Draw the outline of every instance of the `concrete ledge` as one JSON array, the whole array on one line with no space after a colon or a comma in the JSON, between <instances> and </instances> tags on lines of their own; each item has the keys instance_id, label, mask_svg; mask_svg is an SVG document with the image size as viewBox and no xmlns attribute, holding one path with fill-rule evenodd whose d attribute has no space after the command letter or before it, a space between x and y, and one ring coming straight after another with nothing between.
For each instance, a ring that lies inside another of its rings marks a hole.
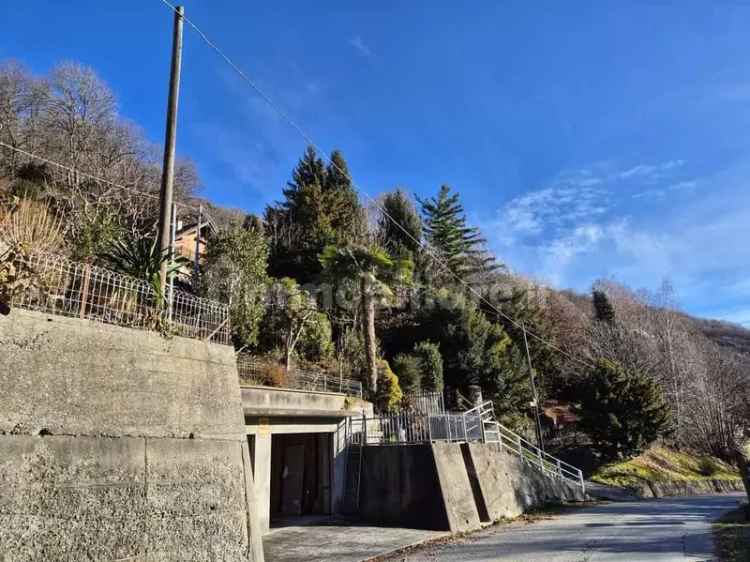
<instances>
[{"instance_id":1,"label":"concrete ledge","mask_svg":"<svg viewBox=\"0 0 750 562\"><path fill-rule=\"evenodd\" d=\"M243 386L240 388L243 412L247 416L305 416L340 417L361 416L363 411L370 417L373 413L372 404L361 399L347 396L343 394L259 386Z\"/></svg>"}]
</instances>

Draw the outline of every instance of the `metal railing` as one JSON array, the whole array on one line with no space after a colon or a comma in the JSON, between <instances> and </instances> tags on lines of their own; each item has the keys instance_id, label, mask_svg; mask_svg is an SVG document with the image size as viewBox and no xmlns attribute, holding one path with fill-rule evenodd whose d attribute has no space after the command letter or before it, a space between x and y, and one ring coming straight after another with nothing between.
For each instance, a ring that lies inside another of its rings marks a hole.
<instances>
[{"instance_id":1,"label":"metal railing","mask_svg":"<svg viewBox=\"0 0 750 562\"><path fill-rule=\"evenodd\" d=\"M351 418L349 424L350 444L355 446L376 445L402 445L438 442L474 442L499 444L501 449L520 458L524 462L537 468L549 477L561 479L579 487L585 493L585 484L582 471L574 466L543 451L524 438L496 421L492 402L487 402L461 413L422 414L415 412L404 412L396 414L372 417Z\"/></svg>"},{"instance_id":2,"label":"metal railing","mask_svg":"<svg viewBox=\"0 0 750 562\"><path fill-rule=\"evenodd\" d=\"M564 479L580 487L585 493L585 483L582 471L576 467L543 451L522 437L498 422L494 421L487 424L496 427L496 435L492 435L492 430L485 430L490 434L487 443L499 443L502 449L520 457L524 461L536 467L549 476Z\"/></svg>"},{"instance_id":3,"label":"metal railing","mask_svg":"<svg viewBox=\"0 0 750 562\"><path fill-rule=\"evenodd\" d=\"M282 365L258 362L253 356L246 354L237 354L237 366L240 379L244 382L255 385L313 391L340 393L361 398L363 394L361 382L329 374L322 371L295 369L287 372Z\"/></svg>"},{"instance_id":4,"label":"metal railing","mask_svg":"<svg viewBox=\"0 0 750 562\"><path fill-rule=\"evenodd\" d=\"M427 414L440 414L446 412L443 394L439 392L420 392L413 394L407 395L407 401L412 409L418 413Z\"/></svg>"},{"instance_id":5,"label":"metal railing","mask_svg":"<svg viewBox=\"0 0 750 562\"><path fill-rule=\"evenodd\" d=\"M10 306L52 314L73 317L138 329L161 331L174 335L207 340L215 343L229 344L231 340L228 305L194 296L179 290L172 291L171 301L160 307L157 295L148 282L100 267L73 261L61 256L42 254L33 254L14 266L26 269L32 282L11 296Z\"/></svg>"}]
</instances>

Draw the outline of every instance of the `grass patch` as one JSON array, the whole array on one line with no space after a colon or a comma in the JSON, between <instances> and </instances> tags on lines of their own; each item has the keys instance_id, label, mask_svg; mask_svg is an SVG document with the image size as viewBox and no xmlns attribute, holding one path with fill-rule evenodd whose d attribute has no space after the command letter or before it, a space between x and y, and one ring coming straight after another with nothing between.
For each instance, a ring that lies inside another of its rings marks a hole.
<instances>
[{"instance_id":1,"label":"grass patch","mask_svg":"<svg viewBox=\"0 0 750 562\"><path fill-rule=\"evenodd\" d=\"M722 516L713 526L713 533L716 557L719 562L750 562L750 523L747 519L747 506L742 506Z\"/></svg>"},{"instance_id":2,"label":"grass patch","mask_svg":"<svg viewBox=\"0 0 750 562\"><path fill-rule=\"evenodd\" d=\"M657 446L650 449L641 455L629 460L612 463L599 468L592 476L592 480L604 484L618 486L633 486L641 484L646 481L656 482L679 481L734 480L741 480L739 472L732 466L714 457L691 454Z\"/></svg>"}]
</instances>

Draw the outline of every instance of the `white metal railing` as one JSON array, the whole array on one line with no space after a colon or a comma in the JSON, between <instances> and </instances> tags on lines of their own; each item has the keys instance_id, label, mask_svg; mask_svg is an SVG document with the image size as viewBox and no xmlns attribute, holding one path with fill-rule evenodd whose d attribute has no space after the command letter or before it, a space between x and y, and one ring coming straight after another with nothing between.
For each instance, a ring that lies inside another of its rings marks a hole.
<instances>
[{"instance_id":1,"label":"white metal railing","mask_svg":"<svg viewBox=\"0 0 750 562\"><path fill-rule=\"evenodd\" d=\"M363 394L361 382L333 375L320 371L293 369L287 372L285 368L278 364L259 361L251 354L239 353L236 359L239 376L243 381L258 385L302 390L341 393L361 398Z\"/></svg>"},{"instance_id":2,"label":"white metal railing","mask_svg":"<svg viewBox=\"0 0 750 562\"><path fill-rule=\"evenodd\" d=\"M406 400L412 410L422 414L438 414L445 413L444 398L442 392L420 392L413 394L407 395Z\"/></svg>"},{"instance_id":3,"label":"white metal railing","mask_svg":"<svg viewBox=\"0 0 750 562\"><path fill-rule=\"evenodd\" d=\"M227 344L231 343L231 336L228 306L178 290L173 290L170 302L162 306L150 284L143 280L89 264L74 261L62 256L46 254L33 254L20 261L14 262L14 266L24 268L32 282L11 296L10 306L134 328L159 331L164 330L175 335Z\"/></svg>"},{"instance_id":4,"label":"white metal railing","mask_svg":"<svg viewBox=\"0 0 750 562\"><path fill-rule=\"evenodd\" d=\"M425 414L407 411L396 414L371 417L351 418L349 424L349 443L354 446L377 445L405 445L445 441L450 442L475 442L499 444L502 450L519 457L522 461L535 467L548 476L564 480L579 487L585 493L585 483L582 471L576 467L543 451L524 438L496 421L492 402L487 402L461 413Z\"/></svg>"},{"instance_id":5,"label":"white metal railing","mask_svg":"<svg viewBox=\"0 0 750 562\"><path fill-rule=\"evenodd\" d=\"M492 429L487 432L491 434L487 442L499 443L504 450L520 457L524 461L535 466L549 476L565 479L581 487L585 492L585 483L582 471L576 467L543 451L524 438L494 420L488 424L496 428L496 433L492 435Z\"/></svg>"}]
</instances>

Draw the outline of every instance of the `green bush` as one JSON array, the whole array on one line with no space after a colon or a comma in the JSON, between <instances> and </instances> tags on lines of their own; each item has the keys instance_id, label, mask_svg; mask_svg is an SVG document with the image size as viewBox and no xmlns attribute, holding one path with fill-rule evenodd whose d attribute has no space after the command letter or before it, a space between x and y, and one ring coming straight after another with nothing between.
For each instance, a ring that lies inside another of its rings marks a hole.
<instances>
[{"instance_id":1,"label":"green bush","mask_svg":"<svg viewBox=\"0 0 750 562\"><path fill-rule=\"evenodd\" d=\"M428 341L422 341L417 344L414 349L414 354L419 360L421 372L421 387L423 391L442 393L444 385L443 378L443 361L438 344Z\"/></svg>"},{"instance_id":2,"label":"green bush","mask_svg":"<svg viewBox=\"0 0 750 562\"><path fill-rule=\"evenodd\" d=\"M423 374L421 361L417 356L410 354L399 354L393 360L392 370L398 377L401 388L404 394L411 395L419 393L421 386L421 381Z\"/></svg>"},{"instance_id":3,"label":"green bush","mask_svg":"<svg viewBox=\"0 0 750 562\"><path fill-rule=\"evenodd\" d=\"M378 381L375 405L379 412L394 412L399 406L403 398L403 393L400 386L398 377L393 373L388 362L384 360L378 360Z\"/></svg>"}]
</instances>

